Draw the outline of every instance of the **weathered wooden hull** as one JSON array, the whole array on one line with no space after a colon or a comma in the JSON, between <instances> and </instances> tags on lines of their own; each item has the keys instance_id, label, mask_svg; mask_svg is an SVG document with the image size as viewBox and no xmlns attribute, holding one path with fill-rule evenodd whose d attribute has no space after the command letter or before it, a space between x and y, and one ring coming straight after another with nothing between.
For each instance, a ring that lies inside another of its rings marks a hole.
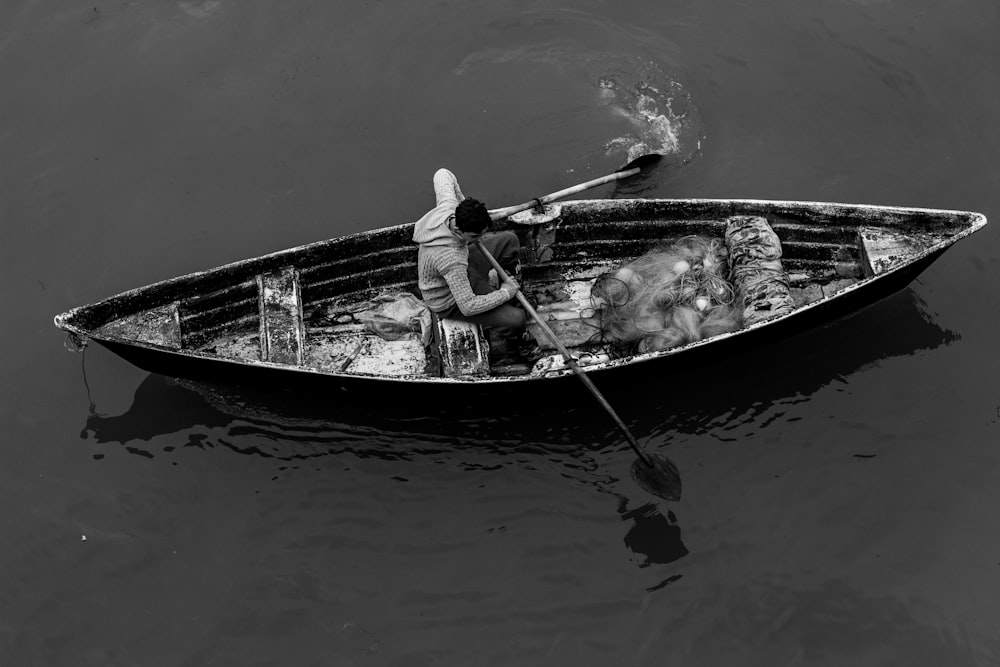
<instances>
[{"instance_id":1,"label":"weathered wooden hull","mask_svg":"<svg viewBox=\"0 0 1000 667\"><path fill-rule=\"evenodd\" d=\"M316 373L278 366L240 363L222 359L186 356L168 350L98 339L98 343L141 369L170 377L185 378L212 384L250 386L272 391L329 395L332 400L378 395L380 400L439 401L472 402L469 392L523 392L527 389L541 392L580 391L573 375L564 373L537 377L502 379L441 380L428 383L410 378L383 378L364 375ZM602 369L587 369L602 386L626 386L649 379L650 373L667 374L686 371L704 362L707 356L714 362L751 351L765 341L778 340L797 335L868 306L905 287L937 257L937 253L878 283L871 288L830 300L817 307L774 322L768 326L688 349L684 353L643 359L636 363L616 365Z\"/></svg>"},{"instance_id":2,"label":"weathered wooden hull","mask_svg":"<svg viewBox=\"0 0 1000 667\"><path fill-rule=\"evenodd\" d=\"M94 340L142 369L165 375L214 383L250 385L271 390L401 398L468 399L470 392L538 389L557 392L576 384L570 373L436 377L406 372L394 376L313 364L307 313L387 290L414 290L416 249L410 241L412 225L402 225L313 244L150 285L56 316L56 325L77 336ZM983 215L968 212L836 204L742 200L589 200L564 203L562 219L557 226L516 226L526 252L525 283L594 274L594 268L633 257L666 240L692 233L718 235L727 216L763 215L782 238L789 272L819 280L846 278L850 285L805 304L790 314L686 346L614 360L587 368L598 383L634 382L651 372L672 372L711 357L742 353L767 341L788 337L863 307L905 287L953 243L987 224ZM244 352L219 354L215 342L235 331L261 348L243 356ZM859 238L868 229L874 241Z\"/></svg>"}]
</instances>

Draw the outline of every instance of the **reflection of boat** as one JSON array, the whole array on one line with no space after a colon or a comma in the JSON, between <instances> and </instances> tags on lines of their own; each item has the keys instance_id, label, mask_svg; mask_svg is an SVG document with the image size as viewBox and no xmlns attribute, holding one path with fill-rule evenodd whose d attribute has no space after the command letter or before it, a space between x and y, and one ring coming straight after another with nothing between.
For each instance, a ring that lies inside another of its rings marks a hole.
<instances>
[{"instance_id":1,"label":"reflection of boat","mask_svg":"<svg viewBox=\"0 0 1000 667\"><path fill-rule=\"evenodd\" d=\"M617 512L626 527L624 542L639 567L670 563L687 555L676 515L647 502L633 508L608 471L602 453L584 445L595 433L578 420L562 429L554 444L536 441L545 425L536 424L533 435L524 430L510 433L511 425L530 430L529 417L516 415L502 419L456 419L367 414L356 408L346 411L290 400L238 388L206 385L149 374L137 388L130 408L123 415L102 415L92 411L87 418L84 437L97 443L118 443L131 454L146 458L171 460L215 450L273 461L282 470L300 465L319 466L324 458L327 466L339 471L350 468L355 460L432 462L437 472L446 465L449 477L493 471L508 466L559 479L616 498ZM385 476L405 474L399 467L387 466Z\"/></svg>"},{"instance_id":2,"label":"reflection of boat","mask_svg":"<svg viewBox=\"0 0 1000 667\"><path fill-rule=\"evenodd\" d=\"M552 432L552 425L532 414L515 410L501 416L463 418L404 409L388 413L377 406L331 404L231 386L201 384L150 373L136 389L130 408L120 415L104 415L94 410L88 415L82 437L97 443L119 443L130 453L149 458L178 455L186 450L220 449L251 457L290 462L336 457L383 460L433 460L463 472L519 465L532 471L543 465L559 470L561 476L602 491L609 478L603 460L615 450L602 451L599 445L606 424L591 411L564 410L572 423L561 425L557 434Z\"/></svg>"},{"instance_id":3,"label":"reflection of boat","mask_svg":"<svg viewBox=\"0 0 1000 667\"><path fill-rule=\"evenodd\" d=\"M412 225L402 225L311 244L139 288L56 316L56 325L77 336L93 339L146 370L172 376L270 387L339 389L387 396L391 393L420 397L467 396L469 387L537 386L549 391L572 374L566 368L515 375L488 366L488 342L477 332L452 335L442 328L443 357L458 361L441 375L426 372L424 350L417 337L388 341L369 332L355 317L380 293L415 291L415 249L410 240ZM695 360L757 346L857 309L904 287L953 243L986 225L985 216L968 212L876 206L751 200L575 200L562 204L560 217L531 216L501 224L522 237L523 286L528 296L562 294L563 303L549 309L556 331L570 338L588 325L589 289L597 275L666 242L692 234L721 237L731 216L762 216L781 239L783 265L796 300L792 311L679 347L595 358L587 371L608 381L655 369L659 372ZM582 354L590 341L580 337L571 345Z\"/></svg>"},{"instance_id":4,"label":"reflection of boat","mask_svg":"<svg viewBox=\"0 0 1000 667\"><path fill-rule=\"evenodd\" d=\"M501 415L466 414L460 419L444 408L435 413L418 404L404 405L387 412L381 403L353 402L331 402L320 397L307 398L228 385L214 385L150 374L137 386L129 410L119 415L103 415L94 410L87 418L85 432L97 442L119 442L138 446L138 441L150 441L161 435L186 432L215 433L204 445L224 441L232 444L251 436L260 436L276 444L273 452L251 452L269 458L291 458L335 453L349 446L360 455L368 453L377 457L404 457L430 452L479 452L522 453L530 456L555 456L591 470L598 466L591 460L596 451L595 437L608 427L605 420L591 410L564 410L571 422L560 425L558 434L552 434L552 425L532 414L529 406L505 410Z\"/></svg>"}]
</instances>

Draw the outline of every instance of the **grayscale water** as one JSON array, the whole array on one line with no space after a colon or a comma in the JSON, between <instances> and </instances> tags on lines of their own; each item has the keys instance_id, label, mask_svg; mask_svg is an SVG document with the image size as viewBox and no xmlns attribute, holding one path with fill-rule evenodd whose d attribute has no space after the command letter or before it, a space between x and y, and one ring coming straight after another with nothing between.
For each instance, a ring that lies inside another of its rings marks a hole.
<instances>
[{"instance_id":1,"label":"grayscale water","mask_svg":"<svg viewBox=\"0 0 1000 667\"><path fill-rule=\"evenodd\" d=\"M0 341L0 666L372 665L986 666L1000 664L1000 239L1000 5L994 0L707 0L430 2L306 0L6 0L0 4ZM442 165L456 171L465 192L499 208L610 172L630 156L650 149L669 155L641 196L778 198L921 206L981 211L995 222L950 250L906 290L851 317L740 358L758 366L755 382L732 382L721 363L683 375L663 375L610 397L645 447L670 455L684 474L684 499L671 504L646 495L627 476L633 454L589 403L558 411L507 400L472 413L405 414L404 405L346 409L333 396L281 401L209 392L146 374L93 345L84 355L67 353L51 316L129 288L312 241L414 220L432 205L431 174Z\"/></svg>"}]
</instances>

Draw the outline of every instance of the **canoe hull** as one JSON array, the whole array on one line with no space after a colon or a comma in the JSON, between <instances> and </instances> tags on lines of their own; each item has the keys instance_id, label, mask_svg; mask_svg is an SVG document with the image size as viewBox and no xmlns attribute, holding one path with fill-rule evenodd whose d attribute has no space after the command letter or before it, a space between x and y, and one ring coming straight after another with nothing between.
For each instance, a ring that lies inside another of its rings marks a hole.
<instances>
[{"instance_id":1,"label":"canoe hull","mask_svg":"<svg viewBox=\"0 0 1000 667\"><path fill-rule=\"evenodd\" d=\"M205 356L193 356L159 348L98 339L98 343L137 367L149 372L211 384L246 387L268 392L316 397L329 396L332 402L366 401L374 397L387 406L393 401L407 401L410 405L477 404L485 397L515 393L522 398L559 395L565 391L582 399L586 397L581 385L572 374L520 377L507 379L493 378L486 380L448 381L419 378L385 378L345 374L333 375L268 364L248 364ZM705 345L689 347L670 355L594 370L591 375L601 388L610 391L648 381L650 377L683 373L706 364L721 364L741 355L751 355L763 348L824 325L867 307L905 288L943 253L943 248L861 287L769 323L765 326L744 330ZM726 364L731 381L740 379L732 375L742 364Z\"/></svg>"},{"instance_id":2,"label":"canoe hull","mask_svg":"<svg viewBox=\"0 0 1000 667\"><path fill-rule=\"evenodd\" d=\"M346 357L361 348L362 324L315 320L315 315L336 316L348 307L387 292L414 292L416 269L411 225L399 225L301 246L135 289L56 316L55 325L75 336L97 342L138 367L153 373L219 385L230 385L343 400L376 396L381 400L476 403L483 394L576 392L582 387L569 371L437 377L416 364L386 372L365 362L380 361L377 351L345 365ZM803 286L795 311L676 348L610 359L587 369L601 387L623 386L743 354L750 354L864 307L904 288L951 245L987 224L984 216L973 212L813 202L750 200L582 200L565 203L557 223L505 223L521 237L525 287L580 285L667 242L693 233L719 239L732 215L766 217L780 238L789 281ZM727 364L728 374L752 364ZM586 353L588 340L575 348Z\"/></svg>"}]
</instances>

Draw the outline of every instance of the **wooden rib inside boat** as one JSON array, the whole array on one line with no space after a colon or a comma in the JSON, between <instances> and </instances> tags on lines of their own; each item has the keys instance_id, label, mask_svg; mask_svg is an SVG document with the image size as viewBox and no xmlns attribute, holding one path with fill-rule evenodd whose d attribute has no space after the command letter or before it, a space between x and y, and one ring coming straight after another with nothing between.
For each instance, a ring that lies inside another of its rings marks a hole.
<instances>
[{"instance_id":1,"label":"wooden rib inside boat","mask_svg":"<svg viewBox=\"0 0 1000 667\"><path fill-rule=\"evenodd\" d=\"M556 216L527 213L496 226L516 231L522 243L522 290L559 337L594 372L676 356L689 349L730 339L834 303L849 294L853 308L903 287L950 245L987 224L983 215L968 212L859 205L751 200L583 200L563 203ZM478 327L450 321L433 321L436 344L425 345L419 332L394 337L378 336L367 323L386 294L419 295L416 283L416 247L411 241L412 225L401 225L312 244L149 285L58 315L56 325L79 337L97 340L145 369L170 375L186 375L201 361L221 361L245 371L268 368L342 379L423 383L512 382L540 380L569 373L536 325L528 325L539 347L526 373L497 365L497 343ZM644 253L689 235L723 239L728 218L748 215L764 217L781 241L782 263L796 308L792 313L687 345L641 354L624 354L607 349L598 333L591 289L597 277Z\"/></svg>"}]
</instances>

